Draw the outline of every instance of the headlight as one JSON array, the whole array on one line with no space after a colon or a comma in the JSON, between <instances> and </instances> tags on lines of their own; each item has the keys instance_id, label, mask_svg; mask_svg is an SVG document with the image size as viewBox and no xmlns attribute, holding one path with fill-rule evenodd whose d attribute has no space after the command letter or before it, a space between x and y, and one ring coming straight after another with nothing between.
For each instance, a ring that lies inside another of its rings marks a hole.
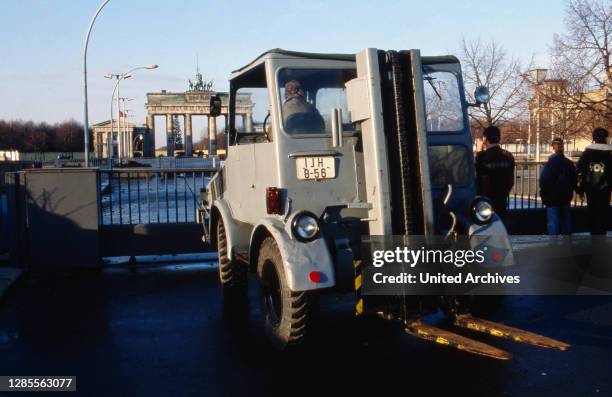
<instances>
[{"instance_id":1,"label":"headlight","mask_svg":"<svg viewBox=\"0 0 612 397\"><path fill-rule=\"evenodd\" d=\"M317 219L315 215L309 212L304 211L296 215L293 220L292 225L292 230L293 234L298 241L307 242L313 240L318 236L319 232L319 224Z\"/></svg>"},{"instance_id":2,"label":"headlight","mask_svg":"<svg viewBox=\"0 0 612 397\"><path fill-rule=\"evenodd\" d=\"M493 207L489 200L483 197L476 197L473 201L471 210L474 221L478 224L485 224L491 221L492 217L494 213Z\"/></svg>"}]
</instances>

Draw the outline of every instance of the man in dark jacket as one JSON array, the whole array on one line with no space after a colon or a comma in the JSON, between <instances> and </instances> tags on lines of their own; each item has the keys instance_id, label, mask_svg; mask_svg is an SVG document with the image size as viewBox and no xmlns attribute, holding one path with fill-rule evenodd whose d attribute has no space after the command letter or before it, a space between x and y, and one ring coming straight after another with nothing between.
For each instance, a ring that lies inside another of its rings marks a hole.
<instances>
[{"instance_id":1,"label":"man in dark jacket","mask_svg":"<svg viewBox=\"0 0 612 397\"><path fill-rule=\"evenodd\" d=\"M285 100L283 103L283 122L285 130L290 133L321 133L325 131L325 123L317 108L311 104L306 100L304 91L300 82L296 80L290 80L285 83L285 93L284 91Z\"/></svg>"},{"instance_id":2,"label":"man in dark jacket","mask_svg":"<svg viewBox=\"0 0 612 397\"><path fill-rule=\"evenodd\" d=\"M476 170L478 186L478 193L491 199L495 212L504 220L506 213L506 207L508 195L512 188L514 183L514 171L515 163L513 155L499 146L500 138L500 130L494 126L490 126L485 129L483 135L483 143L486 149L476 154Z\"/></svg>"},{"instance_id":3,"label":"man in dark jacket","mask_svg":"<svg viewBox=\"0 0 612 397\"><path fill-rule=\"evenodd\" d=\"M563 234L568 235L572 233L570 205L576 186L576 169L572 161L566 158L563 153L563 139L559 138L555 138L552 142L552 147L553 153L549 158L542 170L539 183L540 187L540 195L543 203L547 209L547 229L549 235L554 235Z\"/></svg>"},{"instance_id":4,"label":"man in dark jacket","mask_svg":"<svg viewBox=\"0 0 612 397\"><path fill-rule=\"evenodd\" d=\"M590 231L592 235L603 235L607 233L608 226L610 222L610 207L612 180L612 145L606 144L606 140L609 134L607 130L602 128L596 128L592 134L594 143L586 147L578 162L578 192L586 195Z\"/></svg>"}]
</instances>

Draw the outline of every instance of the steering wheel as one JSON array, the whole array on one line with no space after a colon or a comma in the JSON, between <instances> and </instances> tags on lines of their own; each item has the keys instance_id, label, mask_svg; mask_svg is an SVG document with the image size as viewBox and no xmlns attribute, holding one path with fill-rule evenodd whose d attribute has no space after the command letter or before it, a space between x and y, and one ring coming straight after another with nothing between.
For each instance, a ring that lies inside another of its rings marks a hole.
<instances>
[{"instance_id":1,"label":"steering wheel","mask_svg":"<svg viewBox=\"0 0 612 397\"><path fill-rule=\"evenodd\" d=\"M264 117L263 126L263 131L265 135L266 139L267 142L271 142L271 141L269 137L268 133L266 129L267 122L271 114L269 110L268 112L265 118Z\"/></svg>"}]
</instances>

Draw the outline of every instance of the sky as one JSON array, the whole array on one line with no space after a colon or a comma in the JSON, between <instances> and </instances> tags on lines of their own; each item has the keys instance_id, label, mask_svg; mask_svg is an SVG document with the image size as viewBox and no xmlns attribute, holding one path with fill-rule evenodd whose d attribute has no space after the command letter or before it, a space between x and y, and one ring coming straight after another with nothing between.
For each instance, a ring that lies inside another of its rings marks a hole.
<instances>
[{"instance_id":1,"label":"sky","mask_svg":"<svg viewBox=\"0 0 612 397\"><path fill-rule=\"evenodd\" d=\"M461 39L492 39L504 46L509 53L527 62L534 54L537 65L547 66L553 34L563 31L564 5L563 0L487 0L428 0L328 1L314 0L258 1L156 0L111 0L98 17L90 41L88 53L89 116L91 125L109 118L113 82L103 77L107 73L122 73L134 67L158 63L159 69L137 71L132 78L121 83L121 96L135 98L128 106L134 116L131 122L144 123L146 93L164 90L182 92L188 88L188 79L194 79L197 58L205 79L214 81L213 90L226 90L229 73L249 62L266 50L278 47L291 50L316 52L355 53L365 48L402 49L418 48L425 55L457 54ZM101 0L0 0L0 119L11 120L17 119L53 122L83 118L83 45L88 24Z\"/></svg>"}]
</instances>

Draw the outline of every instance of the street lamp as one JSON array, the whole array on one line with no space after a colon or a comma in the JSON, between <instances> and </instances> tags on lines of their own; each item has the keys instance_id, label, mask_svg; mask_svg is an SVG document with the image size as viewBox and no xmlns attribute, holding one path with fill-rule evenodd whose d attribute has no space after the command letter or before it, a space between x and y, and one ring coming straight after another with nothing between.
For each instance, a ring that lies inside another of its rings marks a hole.
<instances>
[{"instance_id":1,"label":"street lamp","mask_svg":"<svg viewBox=\"0 0 612 397\"><path fill-rule=\"evenodd\" d=\"M127 114L128 111L126 107L126 101L132 101L134 98L121 97L117 98L122 101L123 105L123 138L124 156L129 158L132 152L131 143L131 138L128 132L128 124L129 122ZM118 121L121 121L121 113L119 113Z\"/></svg>"},{"instance_id":2,"label":"street lamp","mask_svg":"<svg viewBox=\"0 0 612 397\"><path fill-rule=\"evenodd\" d=\"M89 149L88 106L87 76L87 54L88 44L91 32L95 21L98 15L101 11L107 4L111 0L103 0L103 1L98 8L95 13L90 22L86 35L84 47L83 56L84 98L84 153L85 167L89 167Z\"/></svg>"},{"instance_id":3,"label":"street lamp","mask_svg":"<svg viewBox=\"0 0 612 397\"><path fill-rule=\"evenodd\" d=\"M541 117L540 100L540 96L536 89L534 91L536 95L537 104L536 127L536 162L540 162L540 146L541 124ZM539 86L543 84L546 78L549 69L540 68L529 71L535 86Z\"/></svg>"},{"instance_id":4,"label":"street lamp","mask_svg":"<svg viewBox=\"0 0 612 397\"><path fill-rule=\"evenodd\" d=\"M109 157L112 158L114 157L113 132L113 102L115 97L115 93L117 93L117 98L121 97L120 96L120 90L119 86L121 81L132 77L132 72L139 70L145 69L150 70L158 68L159 66L155 64L147 65L131 69L124 73L116 74L109 73L103 77L110 79L116 79L116 81L111 99L111 113L110 111L111 116L110 120L111 126L110 140ZM121 160L122 154L122 147L121 134L119 122L120 118L120 110L119 99L117 99L117 104L118 120L117 125L118 145L119 157Z\"/></svg>"},{"instance_id":5,"label":"street lamp","mask_svg":"<svg viewBox=\"0 0 612 397\"><path fill-rule=\"evenodd\" d=\"M115 92L119 93L119 84L121 80L131 78L131 74L127 73L123 74L108 74L103 77L110 79L114 78L118 80L115 84L113 92L111 99L110 108L110 121L111 127L109 143L109 158L114 158L114 130L113 132L114 121L113 108L114 104ZM121 154L122 150L120 128L119 121L118 117L117 126L118 157L121 158ZM119 108L119 101L117 101L118 114L120 117Z\"/></svg>"}]
</instances>

